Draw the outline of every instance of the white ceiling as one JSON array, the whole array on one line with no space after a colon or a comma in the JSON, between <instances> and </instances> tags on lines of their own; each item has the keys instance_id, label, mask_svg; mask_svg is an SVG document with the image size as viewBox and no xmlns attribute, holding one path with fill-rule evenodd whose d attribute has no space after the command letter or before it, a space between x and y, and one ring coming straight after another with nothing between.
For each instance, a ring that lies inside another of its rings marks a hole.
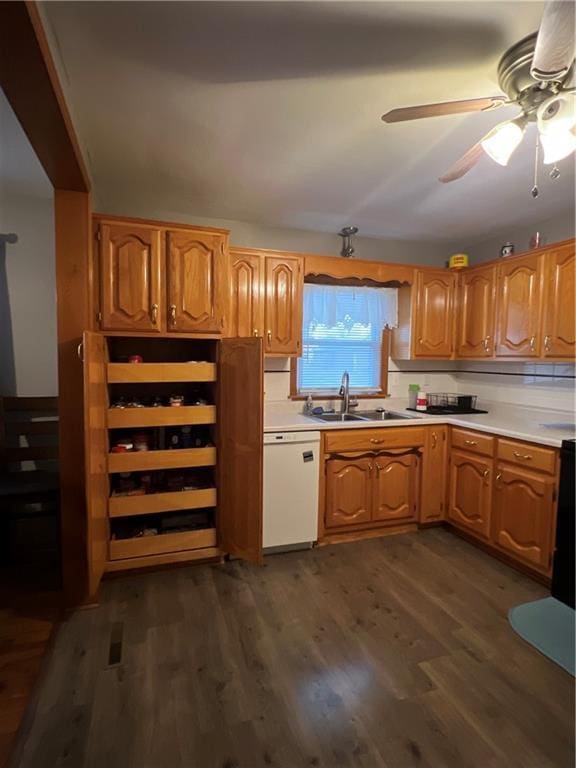
<instances>
[{"instance_id":1,"label":"white ceiling","mask_svg":"<svg viewBox=\"0 0 576 768\"><path fill-rule=\"evenodd\" d=\"M50 2L43 5L61 56L78 131L88 151L98 208L129 212L163 210L289 227L334 231L346 224L359 225L362 235L407 239L478 240L507 227L541 221L573 206L574 162L563 160L561 178L553 183L544 173L540 198L531 198L534 134L524 142L505 169L486 158L466 178L445 186L436 180L456 158L496 123L517 112L508 107L493 113L438 118L386 126L379 117L392 107L497 94L496 65L503 50L538 27L542 2L405 2Z\"/></svg>"}]
</instances>

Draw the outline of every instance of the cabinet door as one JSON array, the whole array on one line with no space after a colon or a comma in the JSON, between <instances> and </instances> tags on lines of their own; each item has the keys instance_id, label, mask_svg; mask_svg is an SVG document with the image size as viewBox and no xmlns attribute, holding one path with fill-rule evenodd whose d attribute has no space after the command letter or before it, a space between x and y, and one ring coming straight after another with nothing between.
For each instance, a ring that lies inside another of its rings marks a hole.
<instances>
[{"instance_id":1,"label":"cabinet door","mask_svg":"<svg viewBox=\"0 0 576 768\"><path fill-rule=\"evenodd\" d=\"M273 355L296 356L301 353L303 274L302 257L278 256L265 256L265 324L266 328L265 353Z\"/></svg>"},{"instance_id":2,"label":"cabinet door","mask_svg":"<svg viewBox=\"0 0 576 768\"><path fill-rule=\"evenodd\" d=\"M260 562L262 555L263 446L263 363L262 340L258 338L238 339L222 339L219 347L217 416L218 420L218 493L217 526L221 548L227 553L252 562Z\"/></svg>"},{"instance_id":3,"label":"cabinet door","mask_svg":"<svg viewBox=\"0 0 576 768\"><path fill-rule=\"evenodd\" d=\"M448 517L449 521L467 531L485 539L490 537L490 526L492 491L492 460L453 451L450 458L450 482Z\"/></svg>"},{"instance_id":4,"label":"cabinet door","mask_svg":"<svg viewBox=\"0 0 576 768\"><path fill-rule=\"evenodd\" d=\"M447 438L448 426L441 426L428 427L424 452L422 474L422 490L420 498L420 522L430 522L443 519L445 515L447 475L448 470L447 463L447 449L448 443Z\"/></svg>"},{"instance_id":5,"label":"cabinet door","mask_svg":"<svg viewBox=\"0 0 576 768\"><path fill-rule=\"evenodd\" d=\"M449 358L453 351L453 331L454 327L453 314L454 275L443 270L438 272L432 271L418 272L416 287L415 305L413 309L413 357L438 358Z\"/></svg>"},{"instance_id":6,"label":"cabinet door","mask_svg":"<svg viewBox=\"0 0 576 768\"><path fill-rule=\"evenodd\" d=\"M554 526L554 509L553 494L555 479L522 469L499 464L497 468L495 487L493 534L494 543L516 559L544 572L550 572L552 549L552 537Z\"/></svg>"},{"instance_id":7,"label":"cabinet door","mask_svg":"<svg viewBox=\"0 0 576 768\"><path fill-rule=\"evenodd\" d=\"M226 259L225 254L226 236L191 230L175 230L167 233L168 310L168 330L174 332L201 333L223 333L226 299L225 289L226 279Z\"/></svg>"},{"instance_id":8,"label":"cabinet door","mask_svg":"<svg viewBox=\"0 0 576 768\"><path fill-rule=\"evenodd\" d=\"M100 325L103 330L143 331L152 332L161 330L162 259L160 229L129 224L101 222L97 231L100 245L101 307L102 316Z\"/></svg>"},{"instance_id":9,"label":"cabinet door","mask_svg":"<svg viewBox=\"0 0 576 768\"><path fill-rule=\"evenodd\" d=\"M413 453L401 455L387 455L379 454L374 458L373 505L372 519L376 521L395 523L416 519L418 482L418 456Z\"/></svg>"},{"instance_id":10,"label":"cabinet door","mask_svg":"<svg viewBox=\"0 0 576 768\"><path fill-rule=\"evenodd\" d=\"M545 357L574 359L576 353L575 306L576 299L575 290L575 247L573 243L551 251L546 254L546 290L545 301L544 344L543 354Z\"/></svg>"},{"instance_id":11,"label":"cabinet door","mask_svg":"<svg viewBox=\"0 0 576 768\"><path fill-rule=\"evenodd\" d=\"M105 336L97 333L85 332L83 336L84 417L85 427L84 433L85 443L85 476L87 519L88 598L92 599L96 598L108 556L108 506L109 488L107 467L108 445L107 417L108 405L106 370L107 357Z\"/></svg>"},{"instance_id":12,"label":"cabinet door","mask_svg":"<svg viewBox=\"0 0 576 768\"><path fill-rule=\"evenodd\" d=\"M481 358L493 356L494 336L494 319L495 267L491 266L472 270L459 274L456 344L456 357L471 358Z\"/></svg>"},{"instance_id":13,"label":"cabinet door","mask_svg":"<svg viewBox=\"0 0 576 768\"><path fill-rule=\"evenodd\" d=\"M496 281L497 289L496 341L495 353L496 357L517 357L532 358L539 357L541 344L540 331L542 301L543 261L542 255L534 255L498 264Z\"/></svg>"},{"instance_id":14,"label":"cabinet door","mask_svg":"<svg viewBox=\"0 0 576 768\"><path fill-rule=\"evenodd\" d=\"M325 522L326 528L366 523L371 521L373 458L331 458L326 463L326 501Z\"/></svg>"},{"instance_id":15,"label":"cabinet door","mask_svg":"<svg viewBox=\"0 0 576 768\"><path fill-rule=\"evenodd\" d=\"M263 301L263 272L264 260L262 256L256 253L234 249L231 254L230 265L230 289L229 316L227 326L227 335L234 337L264 336Z\"/></svg>"}]
</instances>

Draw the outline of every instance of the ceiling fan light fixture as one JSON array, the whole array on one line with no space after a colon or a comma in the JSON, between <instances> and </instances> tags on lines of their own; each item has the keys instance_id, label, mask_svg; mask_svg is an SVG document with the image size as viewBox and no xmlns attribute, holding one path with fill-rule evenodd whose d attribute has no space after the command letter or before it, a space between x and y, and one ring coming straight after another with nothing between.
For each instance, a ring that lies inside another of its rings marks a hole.
<instances>
[{"instance_id":1,"label":"ceiling fan light fixture","mask_svg":"<svg viewBox=\"0 0 576 768\"><path fill-rule=\"evenodd\" d=\"M544 153L543 161L545 165L555 163L567 157L576 150L576 138L571 129L567 128L566 129L540 134L540 140Z\"/></svg>"},{"instance_id":2,"label":"ceiling fan light fixture","mask_svg":"<svg viewBox=\"0 0 576 768\"><path fill-rule=\"evenodd\" d=\"M573 132L576 125L576 106L573 94L560 94L552 97L542 104L538 110L537 121L541 144L544 151L543 164L551 164L559 161L570 155L576 148L576 137Z\"/></svg>"},{"instance_id":3,"label":"ceiling fan light fixture","mask_svg":"<svg viewBox=\"0 0 576 768\"><path fill-rule=\"evenodd\" d=\"M527 121L523 115L518 118L501 123L494 128L481 143L484 152L494 161L503 166L507 165L511 156L522 140L525 130Z\"/></svg>"}]
</instances>

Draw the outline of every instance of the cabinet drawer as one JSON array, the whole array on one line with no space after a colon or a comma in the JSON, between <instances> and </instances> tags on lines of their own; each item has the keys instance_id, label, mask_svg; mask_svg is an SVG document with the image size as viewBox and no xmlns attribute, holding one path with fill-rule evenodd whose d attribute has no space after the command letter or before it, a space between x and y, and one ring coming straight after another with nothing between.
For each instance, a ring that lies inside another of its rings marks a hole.
<instances>
[{"instance_id":1,"label":"cabinet drawer","mask_svg":"<svg viewBox=\"0 0 576 768\"><path fill-rule=\"evenodd\" d=\"M116 560L162 554L211 547L216 547L216 528L172 533L128 539L114 539L109 542L109 560Z\"/></svg>"},{"instance_id":2,"label":"cabinet drawer","mask_svg":"<svg viewBox=\"0 0 576 768\"><path fill-rule=\"evenodd\" d=\"M547 448L528 443L523 443L507 440L499 439L497 443L497 453L498 459L530 469L547 473L554 474L556 467L556 451L551 448Z\"/></svg>"},{"instance_id":3,"label":"cabinet drawer","mask_svg":"<svg viewBox=\"0 0 576 768\"><path fill-rule=\"evenodd\" d=\"M488 435L468 430L464 430L459 428L453 428L451 435L451 443L452 447L458 448L469 452L481 454L489 456L494 456L495 444L494 438Z\"/></svg>"},{"instance_id":4,"label":"cabinet drawer","mask_svg":"<svg viewBox=\"0 0 576 768\"><path fill-rule=\"evenodd\" d=\"M405 428L355 429L343 430L327 432L325 436L325 447L328 452L374 451L423 445L425 438L425 429L418 427L403 427Z\"/></svg>"}]
</instances>

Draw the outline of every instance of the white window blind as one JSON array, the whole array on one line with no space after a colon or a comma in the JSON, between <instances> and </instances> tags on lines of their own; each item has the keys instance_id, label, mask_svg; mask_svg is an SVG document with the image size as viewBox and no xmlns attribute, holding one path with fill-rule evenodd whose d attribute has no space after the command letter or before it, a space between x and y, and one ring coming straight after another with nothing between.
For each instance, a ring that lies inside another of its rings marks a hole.
<instances>
[{"instance_id":1,"label":"white window blind","mask_svg":"<svg viewBox=\"0 0 576 768\"><path fill-rule=\"evenodd\" d=\"M343 372L347 370L350 376L350 389L365 392L380 391L381 344L383 328L397 326L397 289L391 288L347 287L310 284L304 285L303 330L303 353L298 362L297 386L299 392L336 392L339 388Z\"/></svg>"}]
</instances>

